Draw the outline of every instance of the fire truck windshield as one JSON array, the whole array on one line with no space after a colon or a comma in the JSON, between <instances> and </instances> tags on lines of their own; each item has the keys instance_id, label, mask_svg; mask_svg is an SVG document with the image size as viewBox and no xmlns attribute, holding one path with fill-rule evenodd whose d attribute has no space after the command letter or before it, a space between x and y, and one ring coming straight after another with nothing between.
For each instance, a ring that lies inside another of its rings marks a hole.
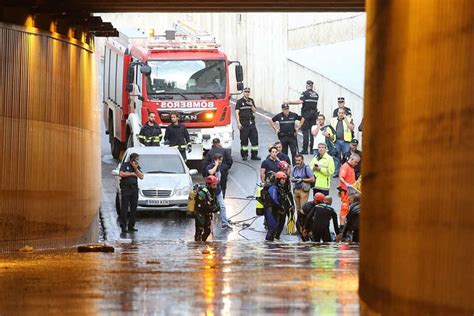
<instances>
[{"instance_id":1,"label":"fire truck windshield","mask_svg":"<svg viewBox=\"0 0 474 316\"><path fill-rule=\"evenodd\" d=\"M147 90L148 98L153 99L175 99L179 100L184 99L220 99L225 97L226 89L225 60L149 60L148 63L152 70L150 76L147 77Z\"/></svg>"}]
</instances>

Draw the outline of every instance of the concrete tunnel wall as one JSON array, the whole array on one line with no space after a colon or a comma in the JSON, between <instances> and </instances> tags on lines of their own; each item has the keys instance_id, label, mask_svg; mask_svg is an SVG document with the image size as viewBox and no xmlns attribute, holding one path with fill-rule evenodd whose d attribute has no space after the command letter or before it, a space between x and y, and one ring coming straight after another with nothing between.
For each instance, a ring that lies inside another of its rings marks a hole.
<instances>
[{"instance_id":1,"label":"concrete tunnel wall","mask_svg":"<svg viewBox=\"0 0 474 316\"><path fill-rule=\"evenodd\" d=\"M25 245L42 248L67 247L82 241L95 240L98 234L98 212L100 204L100 186L99 109L96 96L95 63L92 47L77 40L35 28L0 23L0 226L0 251L14 250Z\"/></svg>"},{"instance_id":2,"label":"concrete tunnel wall","mask_svg":"<svg viewBox=\"0 0 474 316\"><path fill-rule=\"evenodd\" d=\"M474 179L471 174L474 167L474 139L471 134L474 115L472 92L474 80L473 40L474 36L473 18L474 2L469 0L460 1L385 1L369 0L367 4L367 35L365 95L363 194L362 202L359 289L363 314L402 315L470 315L474 311L473 288L473 273Z\"/></svg>"}]
</instances>

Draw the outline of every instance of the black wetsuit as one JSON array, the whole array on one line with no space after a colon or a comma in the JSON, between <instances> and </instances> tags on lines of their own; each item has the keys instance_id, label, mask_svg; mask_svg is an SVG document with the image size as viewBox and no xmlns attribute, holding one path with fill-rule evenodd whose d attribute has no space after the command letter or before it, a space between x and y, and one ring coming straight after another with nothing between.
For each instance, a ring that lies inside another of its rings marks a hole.
<instances>
[{"instance_id":1,"label":"black wetsuit","mask_svg":"<svg viewBox=\"0 0 474 316\"><path fill-rule=\"evenodd\" d=\"M215 196L215 191L210 189L206 187L202 187L199 191L195 198L195 241L206 241L211 232L212 215L218 211L217 202Z\"/></svg>"},{"instance_id":2,"label":"black wetsuit","mask_svg":"<svg viewBox=\"0 0 474 316\"><path fill-rule=\"evenodd\" d=\"M351 204L349 212L347 216L347 220L346 225L345 225L343 230L342 237L343 240L347 240L350 231L351 233L352 231L352 241L355 242L359 242L359 228L360 206L360 202L356 202Z\"/></svg>"},{"instance_id":3,"label":"black wetsuit","mask_svg":"<svg viewBox=\"0 0 474 316\"><path fill-rule=\"evenodd\" d=\"M318 204L312 209L310 214L306 217L305 227L312 230L312 240L319 243L322 239L323 242L332 242L329 226L331 219L332 219L336 235L339 234L339 230L337 218L337 214L332 207L326 204Z\"/></svg>"}]
</instances>

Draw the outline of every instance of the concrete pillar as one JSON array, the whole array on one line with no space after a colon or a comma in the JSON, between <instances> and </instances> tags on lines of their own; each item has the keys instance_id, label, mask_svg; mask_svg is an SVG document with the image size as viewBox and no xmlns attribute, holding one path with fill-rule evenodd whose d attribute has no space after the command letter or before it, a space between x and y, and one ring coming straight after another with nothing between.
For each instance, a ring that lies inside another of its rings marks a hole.
<instances>
[{"instance_id":1,"label":"concrete pillar","mask_svg":"<svg viewBox=\"0 0 474 316\"><path fill-rule=\"evenodd\" d=\"M100 204L100 185L99 108L96 91L95 62L91 44L57 33L52 23L51 30L42 30L36 27L32 17L28 17L24 25L0 24L0 252L12 250L28 245L38 248L68 247L78 242L97 238L98 211Z\"/></svg>"},{"instance_id":2,"label":"concrete pillar","mask_svg":"<svg viewBox=\"0 0 474 316\"><path fill-rule=\"evenodd\" d=\"M468 314L474 313L473 286L474 176L474 136L473 132L474 106L473 98L474 78L473 40L474 36L474 0L444 1L440 0L390 1L367 0L367 44L364 137L364 187L360 260L360 293L363 314L403 315Z\"/></svg>"}]
</instances>

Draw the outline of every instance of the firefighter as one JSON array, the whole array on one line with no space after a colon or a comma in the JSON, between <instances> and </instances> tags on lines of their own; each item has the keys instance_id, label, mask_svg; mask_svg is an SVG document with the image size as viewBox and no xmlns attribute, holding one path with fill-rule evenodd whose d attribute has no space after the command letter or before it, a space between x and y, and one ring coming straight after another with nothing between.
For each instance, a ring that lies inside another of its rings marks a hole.
<instances>
[{"instance_id":1,"label":"firefighter","mask_svg":"<svg viewBox=\"0 0 474 316\"><path fill-rule=\"evenodd\" d=\"M344 226L344 228L341 235L338 236L338 240L349 241L355 242L359 242L359 228L360 206L360 194L355 193L349 197L350 201L350 207L349 212L347 216L347 222Z\"/></svg>"},{"instance_id":2,"label":"firefighter","mask_svg":"<svg viewBox=\"0 0 474 316\"><path fill-rule=\"evenodd\" d=\"M322 203L315 205L311 211L307 216L305 222L305 227L306 231L311 230L312 234L312 240L315 242L320 242L321 240L324 242L331 242L332 240L329 226L332 219L336 235L339 235L339 228L337 219L337 215L335 211L331 206L325 196ZM323 194L318 192L317 194Z\"/></svg>"},{"instance_id":3,"label":"firefighter","mask_svg":"<svg viewBox=\"0 0 474 316\"><path fill-rule=\"evenodd\" d=\"M170 147L178 148L182 156L185 161L187 160L186 151L189 153L191 150L190 137L186 127L181 123L179 123L179 118L177 113L174 112L170 114L172 123L166 127L165 134L164 138Z\"/></svg>"},{"instance_id":4,"label":"firefighter","mask_svg":"<svg viewBox=\"0 0 474 316\"><path fill-rule=\"evenodd\" d=\"M295 160L295 156L297 153L297 134L298 128L296 128L296 121L300 121L300 125L304 125L305 119L299 115L293 112L290 112L288 104L281 104L282 112L274 116L271 120L271 125L274 130L277 134L280 141L283 147L283 152L288 156L288 148L290 148L292 156L292 161L294 166ZM276 122L280 123L279 124L279 128L276 127Z\"/></svg>"},{"instance_id":5,"label":"firefighter","mask_svg":"<svg viewBox=\"0 0 474 316\"><path fill-rule=\"evenodd\" d=\"M313 90L313 81L309 80L306 83L306 91L303 92L298 100L290 101L284 101L284 103L291 104L302 104L301 112L301 116L305 119L305 123L302 122L303 144L301 154L306 154L311 153L311 149L313 148L313 138L310 133L312 126L316 124L316 120L319 113L317 107L319 97L318 93ZM307 150L309 145L309 151Z\"/></svg>"},{"instance_id":6,"label":"firefighter","mask_svg":"<svg viewBox=\"0 0 474 316\"><path fill-rule=\"evenodd\" d=\"M283 205L285 209L288 216L288 221L287 228L289 234L293 234L296 232L295 213L294 215L295 205L291 187L291 181L287 180L283 186L283 189L285 197ZM290 177L290 165L285 161L280 161L278 164L279 171L284 172L288 179ZM285 220L278 222L279 223L275 237L276 239L280 239L280 235L284 227Z\"/></svg>"},{"instance_id":7,"label":"firefighter","mask_svg":"<svg viewBox=\"0 0 474 316\"><path fill-rule=\"evenodd\" d=\"M148 113L148 114L148 120L145 124L141 129L138 138L141 143L146 146L160 146L160 142L162 137L161 127L156 123L156 114L153 112Z\"/></svg>"},{"instance_id":8,"label":"firefighter","mask_svg":"<svg viewBox=\"0 0 474 316\"><path fill-rule=\"evenodd\" d=\"M195 200L195 241L206 241L211 232L211 225L213 213L215 213L219 211L215 195L218 180L215 176L211 175L206 178L206 186L199 189L196 195Z\"/></svg>"},{"instance_id":9,"label":"firefighter","mask_svg":"<svg viewBox=\"0 0 474 316\"><path fill-rule=\"evenodd\" d=\"M303 241L310 241L310 235L309 237L311 231L304 227L312 227L312 219L308 216L316 205L323 203L325 198L325 195L319 192L314 195L314 196L312 201L308 201L303 205L300 213L298 213L297 223L297 227Z\"/></svg>"},{"instance_id":10,"label":"firefighter","mask_svg":"<svg viewBox=\"0 0 474 316\"><path fill-rule=\"evenodd\" d=\"M120 225L123 233L127 233L127 227L128 225L128 231L135 232L135 219L138 201L138 178L143 179L144 176L139 165L139 155L133 152L130 156L129 161L122 164L120 168L119 177L120 175L121 201L121 211L119 219ZM130 217L127 225L128 209L130 206Z\"/></svg>"},{"instance_id":11,"label":"firefighter","mask_svg":"<svg viewBox=\"0 0 474 316\"><path fill-rule=\"evenodd\" d=\"M265 218L267 222L268 226L268 230L266 236L266 241L273 241L275 238L282 221L284 226L287 211L285 208L285 204L286 196L284 188L285 184L287 180L287 176L284 172L280 171L275 174L275 182L268 190L272 203L272 208L265 208Z\"/></svg>"},{"instance_id":12,"label":"firefighter","mask_svg":"<svg viewBox=\"0 0 474 316\"><path fill-rule=\"evenodd\" d=\"M240 130L241 152L241 156L243 160L248 160L248 154L249 148L248 144L250 139L251 147L250 149L251 153L251 160L262 160L258 155L258 132L255 123L255 118L254 113L256 112L256 108L254 100L250 96L250 88L246 87L243 91L244 95L242 98L237 101L235 109L235 115L237 123L238 129Z\"/></svg>"}]
</instances>

